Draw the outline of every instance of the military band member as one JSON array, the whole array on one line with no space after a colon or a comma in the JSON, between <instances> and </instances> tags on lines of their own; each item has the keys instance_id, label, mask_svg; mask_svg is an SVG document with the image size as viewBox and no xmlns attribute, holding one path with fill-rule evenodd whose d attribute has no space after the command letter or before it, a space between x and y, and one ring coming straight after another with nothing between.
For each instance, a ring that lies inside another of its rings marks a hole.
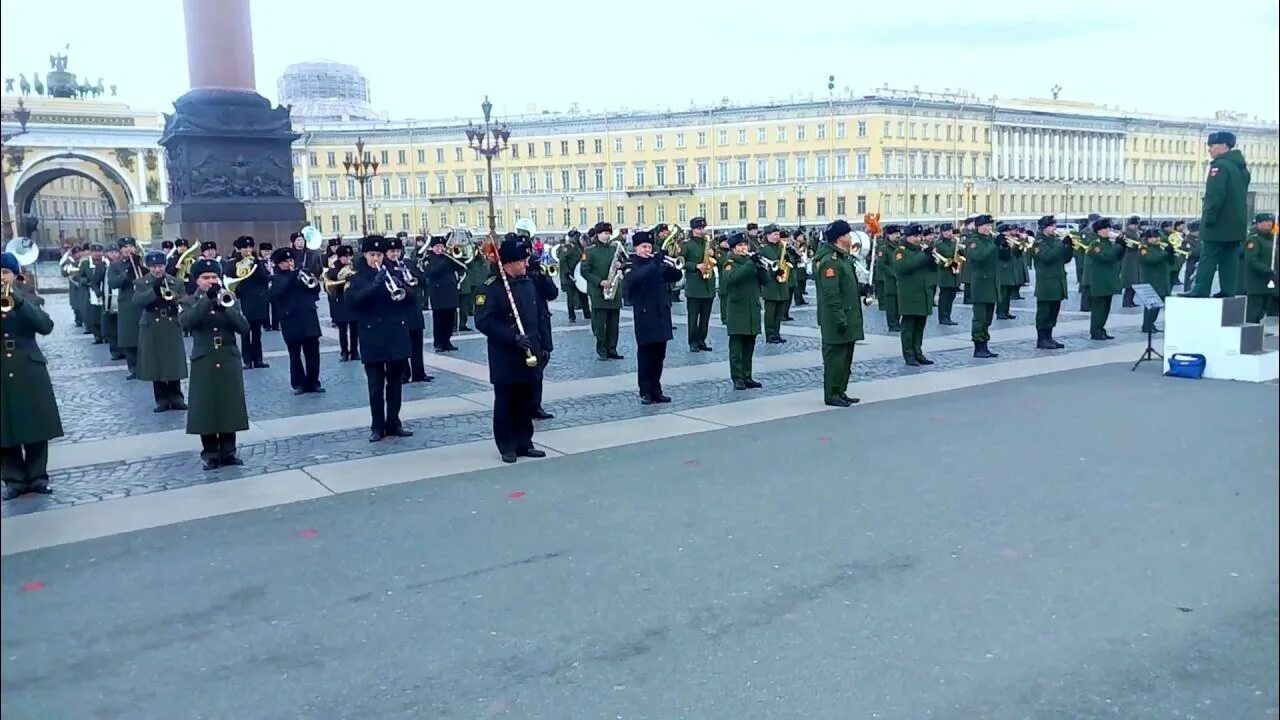
<instances>
[{"instance_id":1,"label":"military band member","mask_svg":"<svg viewBox=\"0 0 1280 720\"><path fill-rule=\"evenodd\" d=\"M1123 288L1122 303L1123 308L1137 307L1134 294L1133 285L1140 282L1140 265L1138 252L1128 253L1123 257L1119 268L1121 287ZM1126 246L1125 240L1141 243L1143 222L1140 217L1135 215L1127 218L1123 232L1114 236L1113 242L1122 246Z\"/></svg>"},{"instance_id":2,"label":"military band member","mask_svg":"<svg viewBox=\"0 0 1280 720\"><path fill-rule=\"evenodd\" d=\"M781 336L781 325L789 307L792 295L792 286L794 279L794 263L784 279L781 272L769 273L769 281L765 283L761 289L761 296L764 302L764 328L765 342L771 344L778 344L787 342ZM758 244L758 255L779 264L782 258L787 257L789 248L784 243L781 230L775 225L770 225L764 229L763 242ZM751 237L748 232L748 239L750 244Z\"/></svg>"},{"instance_id":3,"label":"military band member","mask_svg":"<svg viewBox=\"0 0 1280 720\"><path fill-rule=\"evenodd\" d=\"M1096 236L1088 250L1086 273L1090 281L1091 312L1090 325L1090 337L1094 340L1108 340L1115 339L1106 332L1105 326L1110 314L1113 297L1122 290L1121 273L1121 264L1126 254L1126 246L1122 238L1113 243L1111 220L1103 218L1094 222L1092 228Z\"/></svg>"},{"instance_id":4,"label":"military band member","mask_svg":"<svg viewBox=\"0 0 1280 720\"><path fill-rule=\"evenodd\" d=\"M271 278L275 276L276 270L272 257L274 248L271 242L260 242L258 246L258 262L266 268L268 276L268 290L269 292ZM264 329L270 331L280 331L279 319L280 311L277 305L268 292L268 312L267 319L264 325ZM319 274L311 276L318 278Z\"/></svg>"},{"instance_id":5,"label":"military band member","mask_svg":"<svg viewBox=\"0 0 1280 720\"><path fill-rule=\"evenodd\" d=\"M409 331L401 304L409 300L407 290L398 274L393 274L385 262L386 240L380 236L369 236L361 240L362 261L346 292L358 317L362 360L367 379L371 421L370 442L377 442L388 436L409 438L413 433L403 427L399 416L402 404L403 378L407 368L410 351Z\"/></svg>"},{"instance_id":6,"label":"military band member","mask_svg":"<svg viewBox=\"0 0 1280 720\"><path fill-rule=\"evenodd\" d=\"M96 285L100 288L103 297L102 334L109 351L109 355L112 360L121 360L126 358L118 347L119 311L120 295L110 286L111 268L116 266L120 259L120 243L122 239L118 239L114 245L109 245L104 257L105 263L98 269L94 280Z\"/></svg>"},{"instance_id":7,"label":"military band member","mask_svg":"<svg viewBox=\"0 0 1280 720\"><path fill-rule=\"evenodd\" d=\"M137 252L137 242L132 236L120 239L120 259L109 268L108 285L118 296L117 320L117 347L126 360L128 371L127 379L137 379L137 366L138 329L142 310L131 301L135 291L135 280L141 279L145 272Z\"/></svg>"},{"instance_id":8,"label":"military band member","mask_svg":"<svg viewBox=\"0 0 1280 720\"><path fill-rule=\"evenodd\" d=\"M138 339L137 370L138 378L153 385L154 412L188 409L181 387L181 380L188 378L187 360L182 328L178 325L179 301L182 297L182 288L175 278L166 274L167 260L163 252L146 253L147 275L134 283L134 292L127 302L140 311Z\"/></svg>"},{"instance_id":9,"label":"military band member","mask_svg":"<svg viewBox=\"0 0 1280 720\"><path fill-rule=\"evenodd\" d=\"M105 263L103 255L105 247L99 243L91 243L88 254L81 262L75 281L82 285L86 294L84 318L86 333L94 336L94 345L104 343L102 322L104 300L103 287L96 282Z\"/></svg>"},{"instance_id":10,"label":"military band member","mask_svg":"<svg viewBox=\"0 0 1280 720\"><path fill-rule=\"evenodd\" d=\"M802 261L811 257L811 249L810 244L802 231L796 230L791 235L793 248L801 259L796 265L794 269L793 297L792 304L796 306L803 306L808 304L805 295L808 282L809 270L809 263ZM788 234L784 233L784 238Z\"/></svg>"},{"instance_id":11,"label":"military band member","mask_svg":"<svg viewBox=\"0 0 1280 720\"><path fill-rule=\"evenodd\" d=\"M323 284L328 300L331 320L337 329L340 348L340 361L360 361L357 315L351 306L347 292L349 288L349 278L355 274L353 263L354 249L344 245L337 250L331 267L324 272Z\"/></svg>"},{"instance_id":12,"label":"military band member","mask_svg":"<svg viewBox=\"0 0 1280 720\"><path fill-rule=\"evenodd\" d=\"M560 289L565 294L569 320L570 324L576 321L576 312L580 310L584 319L591 319L591 313L587 294L579 291L573 281L575 267L581 262L583 255L583 247L581 234L575 227L567 233L565 241L560 245L558 262Z\"/></svg>"},{"instance_id":13,"label":"military band member","mask_svg":"<svg viewBox=\"0 0 1280 720\"><path fill-rule=\"evenodd\" d=\"M536 420L554 419L554 414L547 411L543 406L543 393L545 369L549 362L551 353L554 349L552 331L552 317L549 304L557 298L559 293L553 280L548 276L539 259L530 246L530 255L527 274L535 288L538 308L538 333L544 344L542 351L538 356L538 372L533 401L534 406L533 417ZM524 242L529 246L531 238L521 235Z\"/></svg>"},{"instance_id":14,"label":"military band member","mask_svg":"<svg viewBox=\"0 0 1280 720\"><path fill-rule=\"evenodd\" d=\"M398 235L385 240L384 264L395 277L406 294L404 301L397 304L403 314L409 337L409 353L401 380L405 383L416 382L430 382L435 378L426 373L423 351L423 341L425 330L425 320L423 315L424 299L428 293L428 284L424 284L405 261L404 242L404 237Z\"/></svg>"},{"instance_id":15,"label":"military band member","mask_svg":"<svg viewBox=\"0 0 1280 720\"><path fill-rule=\"evenodd\" d=\"M254 247L254 239L249 236L240 236L233 243L240 257L224 262L224 276L229 280L240 277L241 267L249 267L249 274L236 283L234 291L240 304L241 311L249 324L249 330L242 339L244 369L257 369L270 367L264 360L261 338L263 328L269 318L269 287L270 275L265 265L257 259Z\"/></svg>"},{"instance_id":16,"label":"military band member","mask_svg":"<svg viewBox=\"0 0 1280 720\"><path fill-rule=\"evenodd\" d=\"M902 228L897 225L888 225L883 228L883 241L877 245L879 260L875 278L883 279L883 299L881 306L885 315L887 327L890 332L899 332L901 328L896 276L893 271L893 260L896 252L901 242Z\"/></svg>"},{"instance_id":17,"label":"military band member","mask_svg":"<svg viewBox=\"0 0 1280 720\"><path fill-rule=\"evenodd\" d=\"M717 294L716 285L715 266L706 262L709 257L713 263L717 251L713 246L709 252L706 245L713 242L713 238L707 234L707 223L704 217L695 217L690 222L689 239L684 243L683 250L687 315L687 336L689 352L710 351L711 347L707 343L712 306Z\"/></svg>"},{"instance_id":18,"label":"military band member","mask_svg":"<svg viewBox=\"0 0 1280 720\"><path fill-rule=\"evenodd\" d=\"M319 380L320 353L319 344L321 333L316 307L320 290L319 279L294 267L294 251L290 248L280 248L272 253L270 260L276 269L271 277L269 290L270 300L278 307L282 336L288 351L290 363L290 383L295 395L325 392Z\"/></svg>"},{"instance_id":19,"label":"military band member","mask_svg":"<svg viewBox=\"0 0 1280 720\"><path fill-rule=\"evenodd\" d=\"M971 337L974 347L973 357L986 359L999 356L989 349L990 335L989 331L998 298L998 275L1000 261L1011 256L1006 241L1001 237L998 241L993 235L994 221L992 217L984 214L974 218L974 232L965 239L965 254L970 273L972 308Z\"/></svg>"},{"instance_id":20,"label":"military band member","mask_svg":"<svg viewBox=\"0 0 1280 720\"><path fill-rule=\"evenodd\" d=\"M939 236L934 247L940 255L947 259L946 263L938 265L936 272L938 319L939 325L953 326L958 324L951 318L959 285L959 275L960 265L957 259L961 254L961 244L955 235L953 224L945 223L937 227Z\"/></svg>"},{"instance_id":21,"label":"military band member","mask_svg":"<svg viewBox=\"0 0 1280 720\"><path fill-rule=\"evenodd\" d=\"M476 297L476 329L486 336L490 378L494 393L493 426L494 440L504 463L515 463L518 457L545 458L545 452L534 447L533 442L536 385L540 376L541 355L548 352L551 337L540 328L537 289L527 276L530 246L518 236L508 233L497 249L500 268L483 282ZM539 361L531 367L527 359L531 356Z\"/></svg>"},{"instance_id":22,"label":"military band member","mask_svg":"<svg viewBox=\"0 0 1280 720\"><path fill-rule=\"evenodd\" d=\"M1246 320L1251 323L1261 323L1269 311L1273 312L1278 292L1276 270L1273 264L1275 236L1273 230L1276 216L1272 213L1263 213L1255 214L1253 227L1245 240L1243 262L1243 289L1247 297Z\"/></svg>"},{"instance_id":23,"label":"military band member","mask_svg":"<svg viewBox=\"0 0 1280 720\"><path fill-rule=\"evenodd\" d=\"M325 259L319 251L314 251L306 248L305 239L300 232L290 233L290 246L293 252L295 270L303 270L318 278L325 268ZM327 254L331 254L337 247L341 247L340 239L332 238L329 243Z\"/></svg>"},{"instance_id":24,"label":"military band member","mask_svg":"<svg viewBox=\"0 0 1280 720\"><path fill-rule=\"evenodd\" d=\"M85 251L84 246L75 245L70 248L68 261L60 266L61 274L68 279L68 299L73 311L75 327L83 327L87 292L83 285L75 281L79 273L80 263Z\"/></svg>"},{"instance_id":25,"label":"military band member","mask_svg":"<svg viewBox=\"0 0 1280 720\"><path fill-rule=\"evenodd\" d=\"M35 337L50 334L55 324L43 308L43 300L27 285L16 280L22 269L13 253L0 253L0 293L8 297L13 306L0 315L0 346L3 352L0 376L0 478L3 482L3 499L9 500L29 492L47 494L51 492L47 470L49 440L63 436L63 429L48 369L48 364Z\"/></svg>"},{"instance_id":26,"label":"military band member","mask_svg":"<svg viewBox=\"0 0 1280 720\"><path fill-rule=\"evenodd\" d=\"M650 233L638 232L633 239L635 253L630 258L630 269L625 278L632 304L634 323L633 329L637 346L637 380L640 402L646 404L671 402L671 398L663 393L661 383L668 342L673 339L672 300L668 285L680 280L683 273L666 260L664 254L654 252L654 237Z\"/></svg>"},{"instance_id":27,"label":"military band member","mask_svg":"<svg viewBox=\"0 0 1280 720\"><path fill-rule=\"evenodd\" d=\"M753 359L756 340L762 329L761 304L761 287L774 281L770 273L759 262L758 255L750 253L750 240L745 233L736 233L728 240L731 250L722 267L721 283L725 289L725 322L729 343L729 366L730 376L735 390L759 388L763 385L753 378Z\"/></svg>"},{"instance_id":28,"label":"military band member","mask_svg":"<svg viewBox=\"0 0 1280 720\"><path fill-rule=\"evenodd\" d=\"M1197 219L1187 224L1187 231L1182 244L1181 249L1188 253L1184 266L1182 284L1185 292L1190 292L1200 257L1200 246L1199 237L1201 225Z\"/></svg>"},{"instance_id":29,"label":"military band member","mask_svg":"<svg viewBox=\"0 0 1280 720\"><path fill-rule=\"evenodd\" d=\"M1140 283L1149 284L1162 300L1171 293L1170 269L1173 263L1173 253L1162 237L1162 232L1154 228L1149 228L1142 233L1142 246L1135 252L1130 249L1129 253L1139 256L1140 268ZM1155 324L1159 314L1159 308L1144 308L1142 329L1143 333L1155 333L1160 331Z\"/></svg>"},{"instance_id":30,"label":"military band member","mask_svg":"<svg viewBox=\"0 0 1280 720\"><path fill-rule=\"evenodd\" d=\"M610 360L623 359L617 351L621 309L622 303L620 288L615 288L612 298L605 298L605 292L610 280L611 270L616 259L621 259L617 242L610 241L614 229L610 223L598 223L592 230L594 241L586 251L582 262L581 273L587 283L592 311L592 331L596 341L596 354L600 360ZM620 272L614 281L621 282Z\"/></svg>"},{"instance_id":31,"label":"military band member","mask_svg":"<svg viewBox=\"0 0 1280 720\"><path fill-rule=\"evenodd\" d=\"M249 325L234 294L222 292L222 265L214 259L199 259L193 265L191 274L194 279L196 292L185 304L178 317L180 325L192 334L191 365L186 433L200 435L204 470L244 464L237 456L236 434L249 428L241 363L242 355L237 345L237 337L248 333Z\"/></svg>"},{"instance_id":32,"label":"military band member","mask_svg":"<svg viewBox=\"0 0 1280 720\"><path fill-rule=\"evenodd\" d=\"M1009 297L1014 300L1022 300L1021 288L1029 282L1029 266L1031 262L1031 254L1021 248L1030 246L1029 238L1025 228L1015 225L1012 230L1013 236L1018 242L1020 247L1012 249L1014 259L1013 270L1015 284Z\"/></svg>"},{"instance_id":33,"label":"military band member","mask_svg":"<svg viewBox=\"0 0 1280 720\"><path fill-rule=\"evenodd\" d=\"M904 231L904 241L894 252L892 267L895 275L899 308L901 316L900 345L904 362L909 366L933 365L933 361L925 356L922 349L924 330L932 310L932 298L929 282L930 276L936 276L936 268L931 249L925 245L923 239L924 229L919 224L911 224Z\"/></svg>"},{"instance_id":34,"label":"military band member","mask_svg":"<svg viewBox=\"0 0 1280 720\"><path fill-rule=\"evenodd\" d=\"M1037 221L1038 233L1030 251L1035 271L1035 282L1034 293L1037 303L1036 315L1037 349L1060 349L1066 346L1053 338L1053 332L1057 324L1062 303L1067 297L1067 279L1065 265L1072 260L1074 250L1069 236L1058 237L1056 217L1044 216Z\"/></svg>"},{"instance_id":35,"label":"military band member","mask_svg":"<svg viewBox=\"0 0 1280 720\"><path fill-rule=\"evenodd\" d=\"M729 234L719 233L714 236L715 253L717 272L716 278L717 282L716 292L719 305L719 317L722 325L727 325L727 317L728 303L726 296L728 287L725 281L724 265L732 256L732 249Z\"/></svg>"},{"instance_id":36,"label":"military band member","mask_svg":"<svg viewBox=\"0 0 1280 720\"><path fill-rule=\"evenodd\" d=\"M467 282L468 267L449 255L445 237L437 236L430 239L425 274L429 291L433 330L433 345L436 352L446 352L459 350L451 341L455 324L460 312L460 284Z\"/></svg>"},{"instance_id":37,"label":"military band member","mask_svg":"<svg viewBox=\"0 0 1280 720\"><path fill-rule=\"evenodd\" d=\"M190 247L189 241L185 238L178 237L173 243L172 251L166 253L166 263L165 274L177 278L177 265L180 258Z\"/></svg>"},{"instance_id":38,"label":"military band member","mask_svg":"<svg viewBox=\"0 0 1280 720\"><path fill-rule=\"evenodd\" d=\"M962 304L971 305L972 301L971 272L967 262L961 265L958 280L961 288ZM961 230L957 238L957 246L963 256L966 246L965 239L975 232L974 222L976 217L969 217L964 220Z\"/></svg>"},{"instance_id":39,"label":"military band member","mask_svg":"<svg viewBox=\"0 0 1280 720\"><path fill-rule=\"evenodd\" d=\"M459 291L457 332L468 332L473 329L466 322L475 314L475 299L478 292L490 273L490 261L480 252L473 252L470 260L467 264L467 270L465 278Z\"/></svg>"},{"instance_id":40,"label":"military band member","mask_svg":"<svg viewBox=\"0 0 1280 720\"><path fill-rule=\"evenodd\" d=\"M221 269L222 265L216 242L212 241L204 241L200 243L200 251L197 259L202 259L215 260ZM194 274L192 270L186 281L185 295L193 296L197 290Z\"/></svg>"},{"instance_id":41,"label":"military band member","mask_svg":"<svg viewBox=\"0 0 1280 720\"><path fill-rule=\"evenodd\" d=\"M997 233L1008 248L1007 259L1001 256L997 269L997 290L996 319L1010 320L1016 318L1010 311L1010 303L1014 296L1017 286L1017 279L1016 266L1022 262L1022 251L1013 245L1017 242L1015 227L1001 222L997 227Z\"/></svg>"},{"instance_id":42,"label":"military band member","mask_svg":"<svg viewBox=\"0 0 1280 720\"><path fill-rule=\"evenodd\" d=\"M873 292L870 288L860 289L851 258L852 227L841 218L830 224L824 231L825 249L815 275L815 292L818 304L817 315L822 345L824 401L827 406L847 407L860 401L847 395L849 381L851 377L855 342L864 339L861 294Z\"/></svg>"}]
</instances>

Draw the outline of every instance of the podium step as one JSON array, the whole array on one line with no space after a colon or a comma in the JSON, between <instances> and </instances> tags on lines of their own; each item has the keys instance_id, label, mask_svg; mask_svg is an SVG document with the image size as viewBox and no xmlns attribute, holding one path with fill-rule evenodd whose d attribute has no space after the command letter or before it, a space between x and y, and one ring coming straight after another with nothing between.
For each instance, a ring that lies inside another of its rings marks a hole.
<instances>
[{"instance_id":1,"label":"podium step","mask_svg":"<svg viewBox=\"0 0 1280 720\"><path fill-rule=\"evenodd\" d=\"M1204 378L1228 379L1252 382L1266 382L1280 378L1280 352L1267 347L1264 325L1245 322L1246 298L1193 298L1171 297L1166 300L1165 357L1178 353L1204 355L1206 362Z\"/></svg>"}]
</instances>

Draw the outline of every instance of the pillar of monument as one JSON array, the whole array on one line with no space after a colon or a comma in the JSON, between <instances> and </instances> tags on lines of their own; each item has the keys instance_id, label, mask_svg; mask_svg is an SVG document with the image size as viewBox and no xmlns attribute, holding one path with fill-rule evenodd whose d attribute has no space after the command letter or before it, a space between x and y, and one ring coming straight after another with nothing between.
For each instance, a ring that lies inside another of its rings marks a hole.
<instances>
[{"instance_id":1,"label":"pillar of monument","mask_svg":"<svg viewBox=\"0 0 1280 720\"><path fill-rule=\"evenodd\" d=\"M249 0L183 0L190 89L215 89L254 92L256 87Z\"/></svg>"},{"instance_id":2,"label":"pillar of monument","mask_svg":"<svg viewBox=\"0 0 1280 720\"><path fill-rule=\"evenodd\" d=\"M290 234L301 230L306 211L293 192L292 142L297 139L287 107L275 107L256 91L249 0L183 0L190 90L174 102L174 112L165 116L165 131L159 143L165 148L169 203L165 212L165 238L184 237L192 241L215 240L226 257L232 255L232 242L242 234L280 246L287 243Z\"/></svg>"}]
</instances>

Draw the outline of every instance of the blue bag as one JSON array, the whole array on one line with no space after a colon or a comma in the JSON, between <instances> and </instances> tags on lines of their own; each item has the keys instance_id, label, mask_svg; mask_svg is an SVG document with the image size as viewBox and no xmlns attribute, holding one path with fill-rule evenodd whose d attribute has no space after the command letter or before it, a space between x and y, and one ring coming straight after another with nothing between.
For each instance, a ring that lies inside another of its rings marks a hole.
<instances>
[{"instance_id":1,"label":"blue bag","mask_svg":"<svg viewBox=\"0 0 1280 720\"><path fill-rule=\"evenodd\" d=\"M1201 379L1204 373L1206 365L1206 357L1201 354L1195 354L1175 353L1169 357L1168 362L1169 367L1165 376L1195 379Z\"/></svg>"}]
</instances>

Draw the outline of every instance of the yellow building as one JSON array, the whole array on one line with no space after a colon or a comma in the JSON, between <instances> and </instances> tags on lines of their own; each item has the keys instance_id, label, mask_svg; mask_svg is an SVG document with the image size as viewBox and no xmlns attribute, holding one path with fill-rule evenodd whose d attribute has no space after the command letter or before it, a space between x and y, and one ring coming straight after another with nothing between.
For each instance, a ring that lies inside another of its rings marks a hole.
<instances>
[{"instance_id":1,"label":"yellow building","mask_svg":"<svg viewBox=\"0 0 1280 720\"><path fill-rule=\"evenodd\" d=\"M42 247L55 248L65 245L114 240L116 236L114 229L115 222L111 207L101 187L83 177L68 175L53 180L38 190L31 204L31 217L39 222L34 237Z\"/></svg>"},{"instance_id":2,"label":"yellow building","mask_svg":"<svg viewBox=\"0 0 1280 720\"><path fill-rule=\"evenodd\" d=\"M618 225L682 224L701 214L715 227L743 227L748 221L814 225L839 217L860 218L864 212L880 212L885 221L943 221L982 211L1023 222L1051 212L1073 218L1090 212L1158 218L1197 217L1208 159L1204 140L1210 129L1232 129L1252 168L1254 204L1259 210L1279 205L1277 125L1248 121L1223 113L1211 120L1161 118L1061 100L987 101L964 95L881 90L868 96L781 105L731 106L667 113L565 114L502 118L511 128L510 144L487 177L484 160L466 146L465 123L361 121L300 124L294 156L296 189L315 225L327 234L360 234L359 193L341 166L361 137L368 158L379 161L378 175L366 187L369 232L436 231L445 226L486 227L485 183L492 182L500 231L522 218L534 218L542 231L554 232L606 220Z\"/></svg>"}]
</instances>

